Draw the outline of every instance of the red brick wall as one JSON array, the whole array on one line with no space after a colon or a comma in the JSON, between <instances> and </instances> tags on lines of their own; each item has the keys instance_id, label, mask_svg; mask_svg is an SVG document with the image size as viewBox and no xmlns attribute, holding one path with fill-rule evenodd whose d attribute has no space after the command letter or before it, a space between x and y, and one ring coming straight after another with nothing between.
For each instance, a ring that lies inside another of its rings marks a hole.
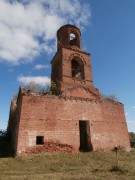
<instances>
[{"instance_id":1,"label":"red brick wall","mask_svg":"<svg viewBox=\"0 0 135 180\"><path fill-rule=\"evenodd\" d=\"M127 149L130 148L128 135L126 123L124 114L123 105L117 103L115 104L111 102L107 101L101 102L95 100L91 100L78 98L71 99L67 98L66 99L53 96L49 96L41 95L37 96L31 95L27 95L22 97L22 105L21 109L19 129L18 140L17 154L25 153L29 151L33 148L37 148L40 146L36 146L36 136L44 136L45 146L49 141L54 143L59 141L62 144L66 144L71 146L72 151L79 151L80 144L79 125L79 120L89 120L90 124L90 136L93 148L93 150L109 150L113 148L117 145L119 145Z\"/></svg>"},{"instance_id":2,"label":"red brick wall","mask_svg":"<svg viewBox=\"0 0 135 180\"><path fill-rule=\"evenodd\" d=\"M84 69L85 79L84 81L86 85L90 87L93 86L92 73L91 67L90 64L90 55L89 53L85 53L80 51L81 52L77 52L71 49L62 48L62 76L63 76L62 79L63 82L74 83L78 84L82 84L82 82L81 81L75 82L74 81L73 77L72 79L71 70L71 63L72 59L76 57L78 58L78 57L85 61L84 64Z\"/></svg>"},{"instance_id":3,"label":"red brick wall","mask_svg":"<svg viewBox=\"0 0 135 180\"><path fill-rule=\"evenodd\" d=\"M76 27L72 25L64 25L66 26L62 26L57 32L57 46L59 51L62 45L62 47L71 47L70 42L70 34L73 33L76 37L77 42L75 46L75 48L81 50L81 34L80 30Z\"/></svg>"},{"instance_id":4,"label":"red brick wall","mask_svg":"<svg viewBox=\"0 0 135 180\"><path fill-rule=\"evenodd\" d=\"M125 118L124 108L122 104L116 103L109 101L105 101L101 103L102 119L102 121L97 121L99 120L94 121L92 127L93 125L92 132L92 139L94 142L94 149L96 150L113 149L116 145L124 148L124 147L128 149L130 147L126 121Z\"/></svg>"},{"instance_id":5,"label":"red brick wall","mask_svg":"<svg viewBox=\"0 0 135 180\"><path fill-rule=\"evenodd\" d=\"M24 92L20 89L17 105L14 114L10 113L9 124L9 131L12 135L13 148L18 154L38 152L41 151L79 151L80 143L80 139L79 120L89 122L90 136L87 136L92 145L93 150L108 150L113 149L117 144L128 150L130 147L128 134L123 105L110 100L101 101L100 93L98 89L94 88L93 84L92 73L90 58L90 53L82 52L81 45L81 32L77 27L70 25L66 25L57 30L58 50L51 62L52 64L52 73L51 78L61 90L61 97L37 94L29 94L24 91ZM81 72L83 76L79 79L72 74L72 60L77 60L80 64ZM44 145L36 145L36 136L44 136ZM75 36L73 45L70 40L70 35L72 32ZM88 125L85 133L88 133ZM12 111L13 105L11 109Z\"/></svg>"},{"instance_id":6,"label":"red brick wall","mask_svg":"<svg viewBox=\"0 0 135 180\"><path fill-rule=\"evenodd\" d=\"M79 51L74 51L76 50L65 48L63 48L57 52L53 59L51 63L52 63L52 74L51 79L59 86L62 91L68 88L73 85L78 85L85 86L90 88L93 87L92 71L91 69L90 54L88 53L83 52ZM84 73L85 79L79 80L81 79L73 78L72 76L72 72L71 63L72 59L75 59L78 58L82 61L84 61Z\"/></svg>"}]
</instances>

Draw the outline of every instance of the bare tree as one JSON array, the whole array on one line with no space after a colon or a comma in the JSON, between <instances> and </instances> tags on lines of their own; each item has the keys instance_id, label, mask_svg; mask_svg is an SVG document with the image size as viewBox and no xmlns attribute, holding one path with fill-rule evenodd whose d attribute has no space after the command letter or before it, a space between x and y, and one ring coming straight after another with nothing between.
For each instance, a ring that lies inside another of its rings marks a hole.
<instances>
[{"instance_id":1,"label":"bare tree","mask_svg":"<svg viewBox=\"0 0 135 180\"><path fill-rule=\"evenodd\" d=\"M111 94L107 96L107 98L114 101L118 101L118 99L115 94Z\"/></svg>"},{"instance_id":2,"label":"bare tree","mask_svg":"<svg viewBox=\"0 0 135 180\"><path fill-rule=\"evenodd\" d=\"M100 96L102 100L109 99L113 101L118 101L118 99L115 94L105 95L101 93Z\"/></svg>"},{"instance_id":3,"label":"bare tree","mask_svg":"<svg viewBox=\"0 0 135 180\"><path fill-rule=\"evenodd\" d=\"M41 86L37 85L35 82L31 81L31 82L25 85L24 87L26 91L39 92L41 90Z\"/></svg>"},{"instance_id":4,"label":"bare tree","mask_svg":"<svg viewBox=\"0 0 135 180\"><path fill-rule=\"evenodd\" d=\"M31 82L26 85L24 87L26 91L29 91L37 93L49 93L51 88L51 87L50 83L46 83L46 85L45 86L39 85L34 82Z\"/></svg>"}]
</instances>

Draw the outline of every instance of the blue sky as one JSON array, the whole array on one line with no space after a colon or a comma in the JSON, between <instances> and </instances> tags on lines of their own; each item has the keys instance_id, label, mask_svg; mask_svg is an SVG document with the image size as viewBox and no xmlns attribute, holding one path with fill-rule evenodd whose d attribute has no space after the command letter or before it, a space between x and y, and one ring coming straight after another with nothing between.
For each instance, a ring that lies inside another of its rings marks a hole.
<instances>
[{"instance_id":1,"label":"blue sky","mask_svg":"<svg viewBox=\"0 0 135 180\"><path fill-rule=\"evenodd\" d=\"M50 62L56 51L56 32L62 25L71 23L79 27L82 32L82 42L83 50L91 53L91 58L94 84L102 93L107 95L111 94L115 94L119 101L124 104L127 123L129 131L135 132L135 85L134 81L135 73L134 69L135 65L135 0L63 0L37 0L0 0L0 79L0 129L6 129L9 113L10 102L13 97L18 91L19 86L27 83L33 81L38 84L45 84L49 82L51 70Z\"/></svg>"}]
</instances>

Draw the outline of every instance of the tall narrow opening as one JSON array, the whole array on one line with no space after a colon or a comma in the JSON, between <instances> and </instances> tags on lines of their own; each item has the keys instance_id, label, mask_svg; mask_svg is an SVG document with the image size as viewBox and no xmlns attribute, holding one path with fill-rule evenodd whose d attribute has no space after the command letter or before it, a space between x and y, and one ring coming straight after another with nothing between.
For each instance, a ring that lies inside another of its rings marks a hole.
<instances>
[{"instance_id":1,"label":"tall narrow opening","mask_svg":"<svg viewBox=\"0 0 135 180\"><path fill-rule=\"evenodd\" d=\"M79 62L78 61L73 59L71 63L72 68L71 66L72 70L72 77L74 77L80 79L84 79L84 65L83 64L79 64Z\"/></svg>"},{"instance_id":2,"label":"tall narrow opening","mask_svg":"<svg viewBox=\"0 0 135 180\"><path fill-rule=\"evenodd\" d=\"M70 41L75 39L76 37L74 33L71 33L70 36Z\"/></svg>"},{"instance_id":3,"label":"tall narrow opening","mask_svg":"<svg viewBox=\"0 0 135 180\"><path fill-rule=\"evenodd\" d=\"M81 120L79 122L80 138L80 151L91 151L92 149L91 141L90 136L90 132L89 121L85 121Z\"/></svg>"},{"instance_id":4,"label":"tall narrow opening","mask_svg":"<svg viewBox=\"0 0 135 180\"><path fill-rule=\"evenodd\" d=\"M77 38L75 34L73 33L71 33L70 36L70 45L74 45L77 46Z\"/></svg>"}]
</instances>

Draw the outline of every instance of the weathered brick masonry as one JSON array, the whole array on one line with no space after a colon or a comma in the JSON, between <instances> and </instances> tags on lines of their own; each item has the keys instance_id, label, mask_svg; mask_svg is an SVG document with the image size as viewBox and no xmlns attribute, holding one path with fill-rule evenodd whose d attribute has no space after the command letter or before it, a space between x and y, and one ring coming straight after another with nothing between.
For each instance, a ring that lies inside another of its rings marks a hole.
<instances>
[{"instance_id":1,"label":"weathered brick masonry","mask_svg":"<svg viewBox=\"0 0 135 180\"><path fill-rule=\"evenodd\" d=\"M123 104L106 98L102 98L98 89L93 86L91 65L90 64L90 53L82 52L81 47L81 40L80 42L81 35L80 31L77 27L70 25L65 25L59 29L57 33L58 43L58 49L52 61L52 80L61 89L61 94L57 96L56 95L39 93L27 92L24 88L20 88L17 102L12 101L11 107L8 128L8 130L11 136L13 152L18 155L23 154L28 154L41 152L58 151L66 152L100 150L111 150L117 145L129 150L130 148L129 139L125 117Z\"/></svg>"}]
</instances>

